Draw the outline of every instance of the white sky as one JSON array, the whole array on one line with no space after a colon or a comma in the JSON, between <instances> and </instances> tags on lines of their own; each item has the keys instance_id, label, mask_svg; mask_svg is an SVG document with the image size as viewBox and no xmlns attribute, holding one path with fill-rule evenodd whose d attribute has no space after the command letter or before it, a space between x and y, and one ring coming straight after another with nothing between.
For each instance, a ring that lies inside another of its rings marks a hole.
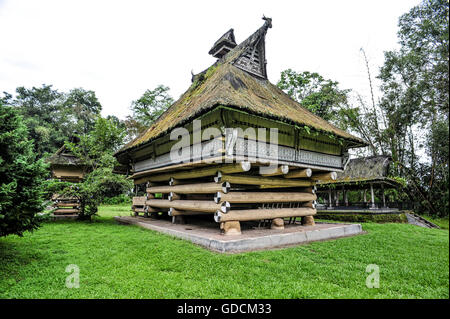
<instances>
[{"instance_id":1,"label":"white sky","mask_svg":"<svg viewBox=\"0 0 450 319\"><path fill-rule=\"evenodd\" d=\"M383 52L397 47L397 27L398 17L420 2L419 0L293 1L250 1L246 0L210 1L191 0L187 1L81 1L20 1L0 0L0 92L14 93L17 86L29 87L50 84L60 91L67 91L78 86L95 91L103 107L103 115L113 114L123 119L128 113L131 101L140 97L146 89L152 89L159 84L170 86L172 97L177 98L190 86L191 70L197 73L209 67L216 60L207 54L213 43L229 28L233 28L238 44L263 24L263 14L273 19L273 28L268 31L266 42L269 81L276 84L283 69L290 68L300 72L305 71L318 72L326 77L339 82L341 88L349 88L369 97L367 74L360 49L364 48L369 59L372 75L376 75L383 62Z\"/></svg>"}]
</instances>

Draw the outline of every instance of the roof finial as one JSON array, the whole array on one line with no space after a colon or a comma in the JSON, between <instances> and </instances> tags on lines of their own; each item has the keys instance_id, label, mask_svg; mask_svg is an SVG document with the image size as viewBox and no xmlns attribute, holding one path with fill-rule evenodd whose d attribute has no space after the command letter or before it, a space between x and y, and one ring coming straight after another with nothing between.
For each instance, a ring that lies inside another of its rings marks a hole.
<instances>
[{"instance_id":1,"label":"roof finial","mask_svg":"<svg viewBox=\"0 0 450 319\"><path fill-rule=\"evenodd\" d=\"M266 18L264 14L262 19L266 21L264 25L267 28L272 28L272 19L267 17Z\"/></svg>"}]
</instances>

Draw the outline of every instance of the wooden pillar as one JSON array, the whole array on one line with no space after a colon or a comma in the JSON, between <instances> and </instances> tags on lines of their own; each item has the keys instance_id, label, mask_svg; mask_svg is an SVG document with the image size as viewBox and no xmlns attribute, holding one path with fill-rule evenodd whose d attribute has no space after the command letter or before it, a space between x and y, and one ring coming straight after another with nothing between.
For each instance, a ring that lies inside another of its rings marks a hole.
<instances>
[{"instance_id":1,"label":"wooden pillar","mask_svg":"<svg viewBox=\"0 0 450 319\"><path fill-rule=\"evenodd\" d=\"M329 197L328 195L329 199L329 207L330 209L333 208L333 204L332 203L333 201L332 196L332 192L331 188L329 188L328 193Z\"/></svg>"},{"instance_id":2,"label":"wooden pillar","mask_svg":"<svg viewBox=\"0 0 450 319\"><path fill-rule=\"evenodd\" d=\"M382 198L383 202L383 208L387 207L386 206L386 202L385 195L384 185L382 183L381 185Z\"/></svg>"},{"instance_id":3,"label":"wooden pillar","mask_svg":"<svg viewBox=\"0 0 450 319\"><path fill-rule=\"evenodd\" d=\"M343 196L343 200L345 204L345 206L349 206L348 200L348 196L347 192L349 191L345 190L345 189L344 185L342 188Z\"/></svg>"},{"instance_id":4,"label":"wooden pillar","mask_svg":"<svg viewBox=\"0 0 450 319\"><path fill-rule=\"evenodd\" d=\"M376 208L375 204L374 193L373 185L371 182L370 186L371 194L371 207L369 208L374 209Z\"/></svg>"},{"instance_id":5,"label":"wooden pillar","mask_svg":"<svg viewBox=\"0 0 450 319\"><path fill-rule=\"evenodd\" d=\"M335 205L336 207L339 206L339 193L336 189L335 191Z\"/></svg>"}]
</instances>

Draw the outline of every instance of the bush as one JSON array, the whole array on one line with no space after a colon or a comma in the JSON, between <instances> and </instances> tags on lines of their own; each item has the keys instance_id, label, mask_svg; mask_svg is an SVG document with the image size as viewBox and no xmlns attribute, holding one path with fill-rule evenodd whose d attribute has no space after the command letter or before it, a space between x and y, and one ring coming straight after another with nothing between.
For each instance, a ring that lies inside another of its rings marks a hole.
<instances>
[{"instance_id":1,"label":"bush","mask_svg":"<svg viewBox=\"0 0 450 319\"><path fill-rule=\"evenodd\" d=\"M131 197L125 194L120 194L120 195L108 198L104 198L102 203L108 205L109 205L130 204L131 206L132 201Z\"/></svg>"}]
</instances>

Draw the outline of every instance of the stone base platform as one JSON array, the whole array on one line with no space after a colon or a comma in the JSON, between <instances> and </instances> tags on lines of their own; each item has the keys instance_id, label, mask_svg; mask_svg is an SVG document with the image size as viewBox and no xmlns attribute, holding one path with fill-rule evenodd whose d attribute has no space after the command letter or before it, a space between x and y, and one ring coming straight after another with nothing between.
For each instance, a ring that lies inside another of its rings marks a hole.
<instances>
[{"instance_id":1,"label":"stone base platform","mask_svg":"<svg viewBox=\"0 0 450 319\"><path fill-rule=\"evenodd\" d=\"M239 252L275 248L306 243L316 241L340 238L364 233L360 224L342 224L318 223L314 226L303 226L299 224L295 224L285 225L285 229L280 230L256 228L243 228L241 235L226 236L221 234L217 223L202 221L195 221L195 223L183 224L173 224L168 220L139 217L117 216L114 218L118 223L137 225L141 227L157 231L179 238L187 240L211 250L219 252Z\"/></svg>"}]
</instances>

